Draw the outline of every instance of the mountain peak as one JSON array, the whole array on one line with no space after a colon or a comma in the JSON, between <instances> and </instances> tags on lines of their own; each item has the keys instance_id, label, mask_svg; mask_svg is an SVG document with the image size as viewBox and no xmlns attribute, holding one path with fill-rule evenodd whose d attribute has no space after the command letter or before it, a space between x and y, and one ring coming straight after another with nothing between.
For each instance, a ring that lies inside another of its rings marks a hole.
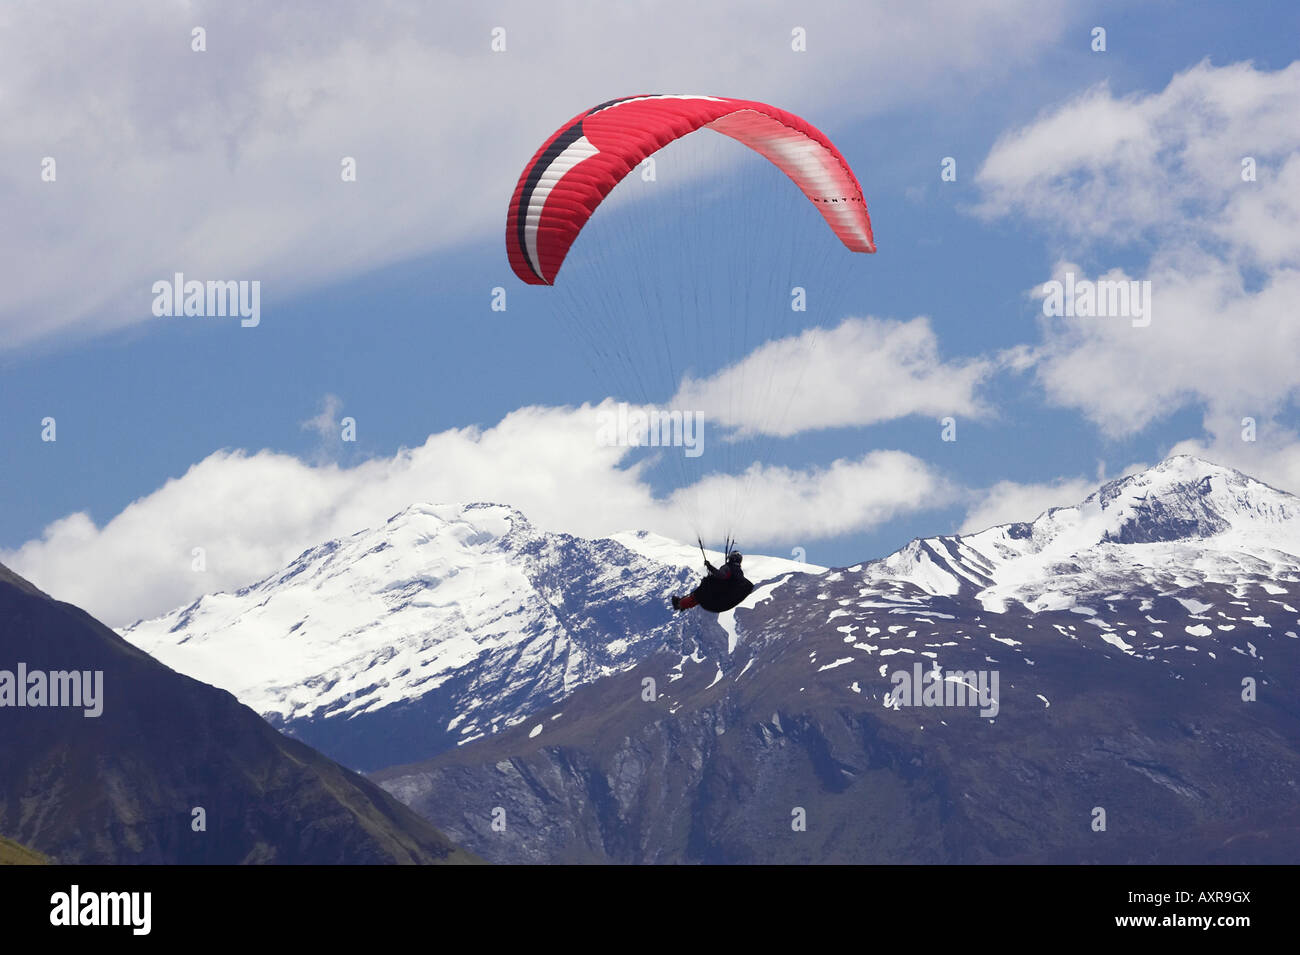
<instances>
[{"instance_id":1,"label":"mountain peak","mask_svg":"<svg viewBox=\"0 0 1300 955\"><path fill-rule=\"evenodd\" d=\"M1107 483L1082 503L1081 510L1097 507L1109 517L1098 541L1114 543L1149 543L1211 538L1235 528L1261 527L1294 521L1300 514L1296 498L1253 479L1242 472L1186 454L1171 457L1146 470Z\"/></svg>"},{"instance_id":2,"label":"mountain peak","mask_svg":"<svg viewBox=\"0 0 1300 955\"><path fill-rule=\"evenodd\" d=\"M1174 484L1197 484L1210 479L1218 478L1236 484L1260 484L1248 475L1236 469L1215 463L1188 453L1182 453L1168 457L1145 469L1108 481L1103 487L1136 482L1155 485Z\"/></svg>"},{"instance_id":3,"label":"mountain peak","mask_svg":"<svg viewBox=\"0 0 1300 955\"><path fill-rule=\"evenodd\" d=\"M1003 606L1005 597L1042 590L1066 575L1074 575L1076 587L1085 587L1086 579L1101 580L1123 565L1131 580L1160 575L1180 562L1219 567L1226 576L1242 559L1269 562L1274 554L1300 554L1300 500L1237 471L1190 455L1176 455L1140 472L1107 482L1079 504L1048 509L1032 521L998 525L971 535L917 539L893 554L860 569L871 580L907 582L931 594L953 595L972 588L986 597L986 607Z\"/></svg>"},{"instance_id":4,"label":"mountain peak","mask_svg":"<svg viewBox=\"0 0 1300 955\"><path fill-rule=\"evenodd\" d=\"M506 505L489 502L471 502L449 503L418 502L408 506L390 517L386 523L392 525L416 522L421 523L437 522L450 525L467 522L478 525L485 529L495 529L504 534L515 528L531 527L530 522L519 510Z\"/></svg>"}]
</instances>

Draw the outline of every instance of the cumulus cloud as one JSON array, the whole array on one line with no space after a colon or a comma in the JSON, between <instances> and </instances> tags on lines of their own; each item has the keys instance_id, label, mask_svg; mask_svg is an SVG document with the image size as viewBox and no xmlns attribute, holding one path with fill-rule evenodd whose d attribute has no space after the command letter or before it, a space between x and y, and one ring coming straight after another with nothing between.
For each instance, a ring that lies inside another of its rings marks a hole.
<instances>
[{"instance_id":1,"label":"cumulus cloud","mask_svg":"<svg viewBox=\"0 0 1300 955\"><path fill-rule=\"evenodd\" d=\"M7 281L0 287L0 348L74 329L98 329L149 320L152 283L181 271L194 280L259 279L266 308L305 289L499 232L504 204L523 160L563 117L618 94L646 90L727 91L814 111L833 128L925 97L954 83L996 82L1032 59L1061 28L1063 4L1018 0L889 4L891 30L877 30L873 5L805 4L793 18L786 3L770 0L735 7L664 0L655 3L569 4L425 5L386 0L357 4L102 3L70 5L18 0L0 10L0 185L7 199L0 237ZM790 51L791 28L807 30L808 54ZM357 160L357 182L340 181L344 156ZM191 30L205 28L207 52L191 51ZM41 181L42 158L56 160L57 181ZM491 30L505 29L505 52L491 52Z\"/></svg>"},{"instance_id":2,"label":"cumulus cloud","mask_svg":"<svg viewBox=\"0 0 1300 955\"><path fill-rule=\"evenodd\" d=\"M656 497L646 477L654 461L629 449L597 440L613 404L572 408L529 407L517 410L492 427L456 429L431 435L423 445L351 467L308 463L291 456L269 452L220 451L132 504L100 528L84 513L71 514L48 525L40 537L0 556L0 560L41 588L80 605L115 626L162 612L208 592L238 588L269 574L310 546L378 524L415 502L495 501L517 507L540 528L596 536L637 527L682 539L691 539L689 497L718 503L740 485L753 497L746 514L747 542L809 540L867 529L879 522L920 508L942 506L934 495L943 485L922 462L905 454L879 452L807 472L760 466L739 477L705 476L701 487L664 499ZM206 570L193 571L194 548L202 548ZM659 453L680 454L680 448L665 448Z\"/></svg>"},{"instance_id":3,"label":"cumulus cloud","mask_svg":"<svg viewBox=\"0 0 1300 955\"><path fill-rule=\"evenodd\" d=\"M1127 318L1040 318L1043 337L1037 352L1036 376L1056 404L1079 408L1110 437L1129 435L1190 404L1205 407L1208 418L1253 416L1264 421L1276 416L1300 391L1293 358L1300 346L1300 324L1289 319L1300 296L1300 271L1288 269L1273 271L1253 290L1246 289L1240 267L1213 256L1186 250L1175 263L1162 257L1139 277L1115 269L1101 277L1121 280L1138 277L1151 282L1152 314L1149 326L1136 328Z\"/></svg>"},{"instance_id":4,"label":"cumulus cloud","mask_svg":"<svg viewBox=\"0 0 1300 955\"><path fill-rule=\"evenodd\" d=\"M1174 77L1162 92L1118 97L1102 84L1026 126L998 139L976 175L981 194L980 211L988 217L1016 216L1037 221L1058 236L1114 243L1118 238L1194 239L1213 232L1241 250L1256 246L1254 218L1294 220L1295 196L1286 190L1300 134L1293 119L1300 106L1300 62L1278 71L1258 70L1246 62L1217 68L1205 62ZM1255 158L1260 174L1256 183L1242 182L1242 159ZM1239 216L1247 229L1231 229L1230 222ZM1297 239L1292 236L1288 258L1297 253Z\"/></svg>"},{"instance_id":5,"label":"cumulus cloud","mask_svg":"<svg viewBox=\"0 0 1300 955\"><path fill-rule=\"evenodd\" d=\"M990 412L975 391L996 368L994 361L983 359L944 361L939 355L938 341L926 317L899 322L869 318L846 320L833 329L810 329L799 335L767 342L733 365L706 379L686 378L671 404L675 407L696 410L740 434L768 434L787 436L810 430L871 424L916 414L982 417Z\"/></svg>"},{"instance_id":6,"label":"cumulus cloud","mask_svg":"<svg viewBox=\"0 0 1300 955\"><path fill-rule=\"evenodd\" d=\"M1149 255L1143 267L1107 270L1105 277L1150 281L1152 298L1151 324L1141 328L1122 318L1041 318L1042 341L1032 352L1037 376L1052 402L1081 410L1109 436L1124 437L1186 406L1203 406L1208 420L1253 417L1268 422L1300 394L1293 358L1300 346L1300 325L1291 320L1300 290L1300 85L1300 62L1278 71L1257 70L1248 63L1216 68L1204 63L1174 78L1162 92L1118 98L1101 87L999 140L979 172L983 215L1016 217L1049 231L1064 260L1088 255L1101 260L1132 240ZM1060 264L1053 277L1075 269L1079 278L1094 279L1078 267ZM1243 160L1254 162L1256 181L1243 178Z\"/></svg>"},{"instance_id":7,"label":"cumulus cloud","mask_svg":"<svg viewBox=\"0 0 1300 955\"><path fill-rule=\"evenodd\" d=\"M674 495L690 509L700 497L707 500L736 500L743 501L742 516L753 518L763 529L763 538L788 541L813 540L842 534L851 529L867 529L899 515L936 506L954 493L949 484L915 456L895 451L875 451L855 460L841 459L824 468L798 470L754 464L743 475L713 475Z\"/></svg>"}]
</instances>

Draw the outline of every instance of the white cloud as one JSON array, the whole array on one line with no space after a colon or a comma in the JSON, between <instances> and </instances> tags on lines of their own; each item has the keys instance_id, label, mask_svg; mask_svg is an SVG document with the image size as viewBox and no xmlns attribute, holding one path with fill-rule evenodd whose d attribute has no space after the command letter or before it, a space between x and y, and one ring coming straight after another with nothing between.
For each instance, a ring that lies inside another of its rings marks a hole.
<instances>
[{"instance_id":1,"label":"white cloud","mask_svg":"<svg viewBox=\"0 0 1300 955\"><path fill-rule=\"evenodd\" d=\"M982 417L989 413L975 391L996 365L985 359L944 362L939 356L938 341L926 317L903 322L869 319L848 319L833 329L813 329L760 346L735 364L706 379L686 378L670 406L698 411L741 434L761 433L787 436L814 429L868 425L911 415Z\"/></svg>"},{"instance_id":2,"label":"white cloud","mask_svg":"<svg viewBox=\"0 0 1300 955\"><path fill-rule=\"evenodd\" d=\"M1150 252L1144 267L1108 271L1108 276L1151 281L1153 305L1150 327L1136 327L1122 318L1041 318L1042 342L1033 352L1039 380L1052 402L1081 410L1110 437L1129 435L1186 406L1203 406L1208 419L1273 418L1300 394L1293 356L1300 351L1300 324L1292 320L1300 291L1300 105L1300 62L1279 71L1258 70L1246 63L1216 69L1205 63L1173 78L1165 90L1149 95L1116 97L1101 87L997 142L978 175L984 214L1038 222L1068 258L1111 256L1130 239ZM1257 162L1258 181L1242 181L1242 162L1248 156ZM1059 263L1054 278L1069 269L1083 270Z\"/></svg>"},{"instance_id":3,"label":"white cloud","mask_svg":"<svg viewBox=\"0 0 1300 955\"><path fill-rule=\"evenodd\" d=\"M1037 351L1037 376L1052 401L1080 409L1110 437L1131 434L1189 404L1203 406L1209 418L1251 416L1267 421L1300 392L1293 356L1300 353L1300 323L1289 320L1300 297L1300 270L1276 270L1254 291L1245 290L1239 267L1210 255L1185 251L1176 264L1161 257L1143 277L1152 283L1152 319L1148 327L1135 327L1124 318L1042 318L1043 340ZM1103 278L1134 278L1116 269Z\"/></svg>"},{"instance_id":4,"label":"white cloud","mask_svg":"<svg viewBox=\"0 0 1300 955\"><path fill-rule=\"evenodd\" d=\"M676 495L679 499L742 500L740 515L762 527L761 539L795 542L819 539L870 528L899 515L942 505L955 492L923 462L911 455L895 451L875 451L856 460L838 459L827 467L800 471L782 467L765 467L755 464L743 476L712 475Z\"/></svg>"},{"instance_id":5,"label":"white cloud","mask_svg":"<svg viewBox=\"0 0 1300 955\"><path fill-rule=\"evenodd\" d=\"M739 486L753 496L744 516L746 545L776 540L799 542L862 530L902 513L943 504L935 498L944 486L921 461L898 452L878 452L805 473L779 468L755 468L742 478L707 477L698 494L680 493L671 501L657 499L644 479L648 458L632 464L629 448L603 445L596 439L611 402L592 408L520 408L489 429L458 429L431 435L423 445L352 467L308 463L283 453L224 451L212 454L99 527L83 512L52 522L39 538L0 555L1 561L46 591L77 604L114 626L163 612L208 592L238 588L269 574L310 546L377 524L415 502L493 501L517 507L540 528L594 536L640 527L690 541L688 498L722 509ZM191 567L194 547L205 551L206 571L198 574Z\"/></svg>"},{"instance_id":6,"label":"white cloud","mask_svg":"<svg viewBox=\"0 0 1300 955\"><path fill-rule=\"evenodd\" d=\"M1283 166L1295 153L1300 137L1294 118L1300 107L1300 62L1279 71L1257 70L1247 62L1216 68L1205 62L1173 78L1163 92L1116 97L1105 85L1092 89L1027 126L1004 135L995 144L975 177L982 193L981 211L987 216L1016 216L1037 220L1058 237L1114 242L1137 237L1194 240L1213 231L1239 249L1254 245L1254 228L1219 231L1241 204L1256 205L1261 194L1294 211L1294 193L1287 194ZM1259 182L1246 184L1241 177L1241 160L1249 155L1259 163ZM1298 250L1293 240L1290 257Z\"/></svg>"},{"instance_id":7,"label":"white cloud","mask_svg":"<svg viewBox=\"0 0 1300 955\"><path fill-rule=\"evenodd\" d=\"M338 414L342 407L342 401L338 396L331 394L326 394L322 400L321 409L315 416L302 422L301 427L318 435L323 441L337 438L339 431L339 419Z\"/></svg>"},{"instance_id":8,"label":"white cloud","mask_svg":"<svg viewBox=\"0 0 1300 955\"><path fill-rule=\"evenodd\" d=\"M1021 0L951 3L805 4L795 13L779 0L734 6L673 1L603 4L505 2L491 6L391 2L286 4L28 3L7 2L0 12L0 183L7 199L0 236L7 281L0 286L0 348L72 330L99 329L149 320L150 284L179 270L194 279L261 279L265 312L298 291L470 240L497 237L509 191L526 157L565 117L612 96L636 90L705 90L745 95L804 112L834 133L866 115L925 100L955 83L997 82L1034 58L1061 28L1063 5ZM789 33L795 24L807 30L808 52L792 53ZM358 182L340 182L340 161L347 155L358 161ZM190 31L201 24L207 31L207 53L191 52ZM57 161L57 182L40 181L40 161L48 155ZM506 28L507 52L489 51L490 29ZM876 29L887 7L890 29Z\"/></svg>"}]
</instances>

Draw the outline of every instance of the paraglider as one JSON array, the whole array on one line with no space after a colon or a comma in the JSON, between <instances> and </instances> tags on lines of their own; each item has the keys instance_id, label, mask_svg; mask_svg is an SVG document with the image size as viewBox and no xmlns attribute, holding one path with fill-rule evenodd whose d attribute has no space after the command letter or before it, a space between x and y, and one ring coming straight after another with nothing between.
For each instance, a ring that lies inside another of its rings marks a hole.
<instances>
[{"instance_id":1,"label":"paraglider","mask_svg":"<svg viewBox=\"0 0 1300 955\"><path fill-rule=\"evenodd\" d=\"M804 239L813 261L799 261L798 283L781 271L794 267L792 215L776 206L778 190L764 184L725 204L723 221L735 219L743 240L717 238L696 253L687 241L651 242L651 230L628 228L615 253L602 241L584 241L584 255L602 265L569 281L557 279L576 241L611 191L654 154L700 130L709 129L739 143L768 161L756 166L779 169L803 193L848 252L871 253L877 250L862 188L840 151L822 132L797 115L757 101L705 95L655 94L615 98L578 114L555 131L534 154L520 174L508 207L505 235L509 264L520 281L535 286L560 286L557 297L573 296L566 318L594 352L593 368L604 367L644 392L647 403L694 380L681 377L672 342L693 342L692 356L727 367L722 399L711 411L713 420L736 429L734 413L747 408L747 430L715 444L720 457L745 453L738 438L781 435L779 416L788 413L800 375L778 374L791 355L810 350L808 339L764 352L747 351L788 330L779 316L780 300L798 286L796 302L819 268L844 271L843 264L820 241ZM674 501L685 510L692 491L702 497L688 521L698 535L703 521L720 523L728 541L721 569L705 561L707 574L692 594L671 599L674 609L700 608L716 613L736 607L753 590L730 543L758 467L686 477L690 455L676 461L679 472ZM775 264L755 259L751 245L789 243ZM701 238L708 225L697 219L688 226L671 222L669 231L690 229L680 239ZM624 269L643 268L641 283L624 279ZM668 211L704 205L683 200ZM726 346L742 349L740 357L723 354ZM675 252L681 267L664 267ZM806 310L786 303L785 315ZM682 279L689 270L697 274L693 285ZM666 325L674 320L683 324L674 334ZM638 320L628 313L639 309L647 313ZM648 341L633 342L644 328ZM626 215L611 215L609 221L618 224Z\"/></svg>"},{"instance_id":2,"label":"paraglider","mask_svg":"<svg viewBox=\"0 0 1300 955\"><path fill-rule=\"evenodd\" d=\"M699 606L708 612L719 613L732 609L741 603L753 591L753 585L744 575L742 568L742 553L732 549L727 554L722 568L714 567L706 558L704 563L707 573L697 588L685 597L672 596L671 603L674 610L683 611Z\"/></svg>"},{"instance_id":3,"label":"paraglider","mask_svg":"<svg viewBox=\"0 0 1300 955\"><path fill-rule=\"evenodd\" d=\"M836 147L815 127L791 113L754 101L712 96L660 94L627 97L609 101L577 115L558 130L537 151L520 176L509 206L506 235L508 257L515 274L526 283L552 285L575 239L607 194L648 156L685 135L706 127L730 137L763 155L785 173L813 203L843 244L854 252L875 252L870 220L860 184Z\"/></svg>"}]
</instances>

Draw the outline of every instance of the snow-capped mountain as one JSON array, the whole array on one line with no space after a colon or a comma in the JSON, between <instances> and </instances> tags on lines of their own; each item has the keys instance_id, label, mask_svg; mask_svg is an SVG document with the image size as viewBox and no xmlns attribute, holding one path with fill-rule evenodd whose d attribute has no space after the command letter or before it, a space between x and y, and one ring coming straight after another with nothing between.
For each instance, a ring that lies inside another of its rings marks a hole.
<instances>
[{"instance_id":1,"label":"snow-capped mountain","mask_svg":"<svg viewBox=\"0 0 1300 955\"><path fill-rule=\"evenodd\" d=\"M971 594L990 612L1001 612L1014 602L1030 610L1070 609L1081 596L1095 600L1110 588L1129 591L1137 584L1167 590L1200 582L1214 582L1246 588L1300 571L1300 500L1233 470L1181 454L1133 476L1110 482L1077 506L1050 509L1031 523L1006 524L967 536L918 539L886 559L850 569L849 573L862 572L867 581L887 585L904 581L932 595Z\"/></svg>"},{"instance_id":2,"label":"snow-capped mountain","mask_svg":"<svg viewBox=\"0 0 1300 955\"><path fill-rule=\"evenodd\" d=\"M280 572L237 592L206 595L188 606L120 630L123 637L176 670L225 689L276 724L350 766L369 769L417 759L501 730L597 678L626 669L656 652L701 644L723 654L730 637L713 619L674 617L666 599L691 587L699 572L699 553L648 534L627 534L620 540L593 540L540 532L515 510L495 504L414 505L382 525L308 550ZM805 569L791 561L755 561L759 571ZM642 555L667 556L668 564Z\"/></svg>"},{"instance_id":3,"label":"snow-capped mountain","mask_svg":"<svg viewBox=\"0 0 1300 955\"><path fill-rule=\"evenodd\" d=\"M984 646L986 660L1005 660L1010 653L1035 666L1027 634L1044 629L1085 649L1163 662L1178 670L1210 664L1228 654L1258 657L1253 635L1300 641L1300 500L1235 470L1181 454L1139 473L1107 483L1078 506L1052 508L1031 522L1000 525L975 534L917 539L886 558L826 574L817 581L815 599L833 604L825 617L852 652L836 656L834 667L846 675L880 657L900 655L924 660L926 669L946 669L957 647ZM1031 669L1022 687L1035 680Z\"/></svg>"},{"instance_id":4,"label":"snow-capped mountain","mask_svg":"<svg viewBox=\"0 0 1300 955\"><path fill-rule=\"evenodd\" d=\"M815 576L795 574L772 582L734 617L743 636L723 665L701 657L648 659L630 672L595 681L520 726L454 754L375 774L384 787L463 843L493 861L680 862L1282 861L1300 850L1294 798L1300 786L1300 608L1300 500L1230 469L1177 456L1141 473L1108 483L1082 503L971 535L918 539L887 558ZM502 807L512 823L506 833L494 831L484 806ZM794 810L806 814L807 830L791 833ZM647 679L660 689L653 703L640 696ZM1107 830L1093 828L1098 806L1108 814ZM938 700L921 696L925 686L939 686Z\"/></svg>"}]
</instances>

